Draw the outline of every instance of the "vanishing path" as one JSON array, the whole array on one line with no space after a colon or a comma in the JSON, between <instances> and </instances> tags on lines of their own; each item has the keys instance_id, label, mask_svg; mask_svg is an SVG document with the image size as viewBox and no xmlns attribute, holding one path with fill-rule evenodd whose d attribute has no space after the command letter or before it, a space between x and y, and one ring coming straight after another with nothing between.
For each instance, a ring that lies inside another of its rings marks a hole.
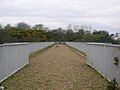
<instances>
[{"instance_id":1,"label":"vanishing path","mask_svg":"<svg viewBox=\"0 0 120 90\"><path fill-rule=\"evenodd\" d=\"M106 90L107 84L108 86L108 81L101 76L101 75L96 72L91 68L87 65L85 63L85 59L79 55L74 52L73 50L68 47L64 45L57 45L59 46L54 46L45 51L46 52L36 54L36 55L30 58L30 64L25 67L9 78L2 83L3 87L4 85L7 90Z\"/></svg>"}]
</instances>

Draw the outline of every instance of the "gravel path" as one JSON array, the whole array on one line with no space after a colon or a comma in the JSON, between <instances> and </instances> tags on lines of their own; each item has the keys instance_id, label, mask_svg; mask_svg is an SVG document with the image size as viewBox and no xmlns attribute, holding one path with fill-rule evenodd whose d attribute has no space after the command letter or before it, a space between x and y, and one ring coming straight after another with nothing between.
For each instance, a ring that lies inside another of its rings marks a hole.
<instances>
[{"instance_id":1,"label":"gravel path","mask_svg":"<svg viewBox=\"0 0 120 90\"><path fill-rule=\"evenodd\" d=\"M108 86L108 81L101 76L101 75L96 72L91 68L87 65L85 63L85 59L79 55L74 52L73 50L68 47L64 45L57 45L59 46L54 46L45 51L46 52L40 53L38 54L33 57L30 58L30 64L25 67L9 78L2 83L6 90L106 90L107 84Z\"/></svg>"}]
</instances>

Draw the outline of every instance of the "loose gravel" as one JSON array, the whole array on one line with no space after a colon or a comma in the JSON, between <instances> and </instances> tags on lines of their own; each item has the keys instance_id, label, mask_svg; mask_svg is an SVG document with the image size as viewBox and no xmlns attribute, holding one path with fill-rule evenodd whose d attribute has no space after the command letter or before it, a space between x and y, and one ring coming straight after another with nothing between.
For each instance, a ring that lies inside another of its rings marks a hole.
<instances>
[{"instance_id":1,"label":"loose gravel","mask_svg":"<svg viewBox=\"0 0 120 90\"><path fill-rule=\"evenodd\" d=\"M39 53L30 58L30 63L13 75L9 78L5 80L2 84L5 88L5 90L106 90L108 83L109 82L93 69L86 64L85 62L85 58L81 56L76 53L70 48L64 45L56 45L48 49L44 52L43 53Z\"/></svg>"}]
</instances>

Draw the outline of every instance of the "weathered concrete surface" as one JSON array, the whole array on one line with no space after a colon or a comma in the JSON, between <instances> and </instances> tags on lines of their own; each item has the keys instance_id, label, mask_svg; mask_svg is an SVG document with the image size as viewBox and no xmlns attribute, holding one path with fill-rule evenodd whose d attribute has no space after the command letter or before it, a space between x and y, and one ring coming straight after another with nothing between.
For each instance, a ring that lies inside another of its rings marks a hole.
<instances>
[{"instance_id":1,"label":"weathered concrete surface","mask_svg":"<svg viewBox=\"0 0 120 90\"><path fill-rule=\"evenodd\" d=\"M25 67L8 79L1 84L8 90L106 90L107 84L108 86L108 81L105 79L99 74L87 65L85 63L85 59L79 55L74 52L73 50L68 47L64 45L57 45L59 46L54 46L51 48L42 53L39 53L33 57L30 58L30 64Z\"/></svg>"}]
</instances>

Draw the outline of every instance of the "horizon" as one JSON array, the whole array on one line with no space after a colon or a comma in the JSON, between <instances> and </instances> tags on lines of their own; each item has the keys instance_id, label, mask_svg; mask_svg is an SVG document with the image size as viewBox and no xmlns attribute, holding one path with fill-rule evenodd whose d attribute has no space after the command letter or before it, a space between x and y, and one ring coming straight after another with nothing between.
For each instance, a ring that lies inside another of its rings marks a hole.
<instances>
[{"instance_id":1,"label":"horizon","mask_svg":"<svg viewBox=\"0 0 120 90\"><path fill-rule=\"evenodd\" d=\"M99 31L103 30L101 31L105 30L103 31L107 31L111 34L114 34L119 33L120 35L120 31L117 29L116 28L116 32L111 32L113 31L109 29L109 30L102 27L98 28L99 27L95 28L93 26L85 24L83 25L84 24L79 25L75 25L69 24L63 27L62 26L54 27L49 27L41 23L32 24L32 25L28 23L24 22L25 23L31 26L30 27L31 29L34 25L41 24L48 28L50 29L48 30L55 30L53 29L63 28L65 31L66 29L69 25L72 25L72 27L77 26L78 28L82 28L80 27L85 26L89 28L90 27L92 29L85 29L83 30L88 30L92 32L95 30ZM3 23L5 24L1 23L0 24L1 24L3 28L8 24L9 24L13 27L16 27L17 24L23 22L23 21L19 22L18 22L14 24L8 23ZM107 27L106 26L106 28L107 28ZM114 28L113 27L113 29L114 29ZM118 31L117 32L117 30L118 30Z\"/></svg>"},{"instance_id":2,"label":"horizon","mask_svg":"<svg viewBox=\"0 0 120 90\"><path fill-rule=\"evenodd\" d=\"M61 0L43 0L45 1L39 0L30 0L32 1L24 0L17 1L15 0L2 0L4 1L0 1L0 23L4 25L10 23L8 24L14 25L19 22L24 22L32 26L36 24L42 24L51 29L62 27L65 28L70 24L79 26L84 25L91 25L93 29L101 30L105 30L109 32L110 33L120 33L120 18L120 1L118 0L105 0L107 1L101 0L97 1L93 0L75 0L77 1L71 0L65 0L67 1Z\"/></svg>"}]
</instances>

